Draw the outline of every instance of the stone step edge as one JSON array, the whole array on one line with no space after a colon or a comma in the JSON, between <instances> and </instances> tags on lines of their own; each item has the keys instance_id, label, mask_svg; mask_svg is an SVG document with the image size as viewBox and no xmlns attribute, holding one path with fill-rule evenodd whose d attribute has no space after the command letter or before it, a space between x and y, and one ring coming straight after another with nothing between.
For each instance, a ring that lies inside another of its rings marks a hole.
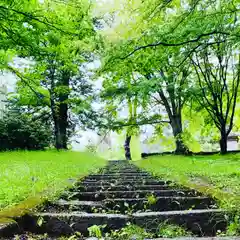
<instances>
[{"instance_id":1,"label":"stone step edge","mask_svg":"<svg viewBox=\"0 0 240 240\"><path fill-rule=\"evenodd\" d=\"M197 210L186 210L174 211L154 212L146 212L127 214L129 215L121 214L115 214L109 213L111 214L105 213L87 213L79 212L81 213L73 212L65 212L57 213L41 212L37 212L31 215L38 217L42 216L42 217L46 216L53 217L58 217L62 218L67 217L73 218L71 217L80 217L78 218L85 217L89 217L87 218L94 217L103 217L112 218L129 219L133 217L140 217L159 216L163 216L180 215L178 216L187 215L197 214L210 213L226 213L226 210L222 209L201 209Z\"/></svg>"},{"instance_id":2,"label":"stone step edge","mask_svg":"<svg viewBox=\"0 0 240 240\"><path fill-rule=\"evenodd\" d=\"M57 213L51 213L47 212L43 213L42 212L33 214L27 216L31 218L31 222L36 222L41 217L49 219L53 218L54 219L65 219L66 224L73 220L77 223L78 221L89 222L93 218L93 224L94 226L94 221L101 222L104 220L111 223L116 221L120 223L122 228L128 221L132 222L137 225L141 224L141 221L147 218L167 219L172 217L181 219L186 217L190 217L203 216L203 214L212 215L217 214L215 215L221 214L222 218L227 212L222 209L204 209L202 210L189 210L175 211L159 212L155 212L135 213L127 215L122 214L88 213L67 212ZM15 223L6 225L6 227L2 226L0 229L0 237L5 237L5 236L9 237L9 234L20 234L27 229L24 227L30 227L21 224L22 218L23 220L25 216L18 218ZM36 221L32 221L34 219ZM20 225L17 224L20 223Z\"/></svg>"},{"instance_id":3,"label":"stone step edge","mask_svg":"<svg viewBox=\"0 0 240 240\"><path fill-rule=\"evenodd\" d=\"M195 191L193 190L175 189L164 189L160 190L133 190L135 191L128 190L120 191L116 190L112 191L105 191L97 190L93 192L92 191L86 192L80 192L76 191L66 192L69 193L72 195L93 195L93 196L97 194L104 194L102 195L113 194L130 193L132 194L137 193L135 194L144 193L148 194L161 193L177 193L175 194L182 193L195 193ZM200 196L200 195L201 194L197 195ZM187 195L182 195L185 196Z\"/></svg>"},{"instance_id":4,"label":"stone step edge","mask_svg":"<svg viewBox=\"0 0 240 240\"><path fill-rule=\"evenodd\" d=\"M59 219L64 222L71 225L73 230L87 233L87 228L92 225L97 225L101 223L105 223L109 227L110 225L112 229L119 229L125 226L127 222L131 222L145 228L149 227L154 230L153 224L157 225L162 222L166 221L168 219L174 219L176 222L176 224L183 224L184 222L189 226L187 227L190 231L194 230L193 234L199 233L208 235L213 233L213 229L216 225L215 224L215 218L218 222L221 216L222 227L218 229L224 230L226 227L226 220L224 216L226 212L221 209L209 210L205 209L203 210L190 210L178 211L158 212L136 213L131 214L127 215L121 214L90 213L50 213L37 213L31 217L37 219L40 217L49 221L52 219ZM203 230L202 225L203 227L206 223L204 218L205 214L208 219L210 215L211 222L207 223L209 228ZM199 228L196 231L195 226L196 222ZM149 226L149 219L152 222ZM154 222L156 218L157 222Z\"/></svg>"},{"instance_id":5,"label":"stone step edge","mask_svg":"<svg viewBox=\"0 0 240 240\"><path fill-rule=\"evenodd\" d=\"M93 201L75 200L68 200L62 199L52 202L48 202L50 203L62 205L74 205L78 206L83 205L89 205L89 206L93 205L97 206L98 205L100 206L106 202L113 202L117 201L118 202L123 201L121 202L128 201L148 201L148 199L146 198L107 198L101 201ZM163 196L161 197L156 197L157 200L165 199L182 200L191 200L193 199L204 200L211 199L205 196L197 197L190 197L172 196Z\"/></svg>"},{"instance_id":6,"label":"stone step edge","mask_svg":"<svg viewBox=\"0 0 240 240\"><path fill-rule=\"evenodd\" d=\"M193 200L191 199L202 200L211 199L211 198L204 196L189 197L179 196L163 196L161 197L156 197L156 200L166 199L181 200ZM101 201L102 202L106 202L110 201L108 202L121 201L148 201L148 199L146 198L107 198ZM91 201L91 202L95 202L95 201ZM100 202L98 201L96 201L96 202ZM70 201L72 201L71 199Z\"/></svg>"},{"instance_id":7,"label":"stone step edge","mask_svg":"<svg viewBox=\"0 0 240 240\"><path fill-rule=\"evenodd\" d=\"M136 186L128 185L114 185L114 183L112 187L110 184L110 186L106 184L107 185L102 185L86 186L78 185L75 187L84 188L102 188L106 187L107 188L129 188L133 189L140 188L158 188L156 187L166 188L175 189L172 187L176 187L176 191L179 186L177 185L160 185L162 184L158 185L134 185ZM144 190L152 190L150 189L141 189ZM161 189L155 189L157 190L161 190ZM191 189L189 190L193 190L195 189ZM163 190L165 189L162 189L162 191Z\"/></svg>"},{"instance_id":8,"label":"stone step edge","mask_svg":"<svg viewBox=\"0 0 240 240\"><path fill-rule=\"evenodd\" d=\"M109 180L105 179L107 180L83 180L80 185L93 184L106 184L106 183L110 185L111 184L118 184L120 185L125 184L132 184L137 185L135 184L141 185L139 184L148 185L163 185L170 184L173 182L168 182L156 180L154 179L150 180L141 180L129 179L113 179Z\"/></svg>"}]
</instances>

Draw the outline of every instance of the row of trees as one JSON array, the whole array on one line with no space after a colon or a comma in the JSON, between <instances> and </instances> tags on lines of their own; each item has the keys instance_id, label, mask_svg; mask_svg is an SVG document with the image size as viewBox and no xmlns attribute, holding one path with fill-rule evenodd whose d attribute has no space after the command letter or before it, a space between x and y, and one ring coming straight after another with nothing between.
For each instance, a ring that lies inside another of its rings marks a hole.
<instances>
[{"instance_id":1,"label":"row of trees","mask_svg":"<svg viewBox=\"0 0 240 240\"><path fill-rule=\"evenodd\" d=\"M189 131L189 125L201 119L201 132L206 128L218 134L222 154L227 152L227 138L233 129L237 130L237 118L235 113L239 102L240 63L239 46L239 7L237 1L187 0L189 1L139 0L115 0L114 9L106 8L106 4L84 0L60 1L47 0L41 1L32 0L10 1L4 0L0 5L0 16L1 70L11 71L19 78L15 94L10 95L10 101L20 108L22 113L40 121L48 120L53 128L56 149L66 149L70 137L76 124L89 128L119 131L125 129L126 139L125 143L126 157L130 159L130 143L132 136L140 134L140 126L148 124L153 125L158 136L162 134L164 126L170 126L175 140L176 153L189 153L189 137L197 132ZM84 70L86 64L100 58L102 64L95 77L101 76L104 80L100 99L105 108L95 113L92 107L94 101L99 99L93 88L91 80ZM21 72L10 63L15 56L27 58L31 61L28 68ZM128 117L120 118L118 113L121 107L128 109ZM102 11L101 6L108 11Z\"/></svg>"},{"instance_id":2,"label":"row of trees","mask_svg":"<svg viewBox=\"0 0 240 240\"><path fill-rule=\"evenodd\" d=\"M188 126L190 121L197 121L190 116L189 112L197 114L201 113L201 119L204 118L203 128L210 126L210 131L218 133L221 152L227 153L227 139L233 128L238 129L235 114L239 99L240 66L239 43L239 6L237 2L231 1L155 1L122 1L124 12L113 10L111 14L121 16L122 20L115 28L115 33L119 38L109 41L106 36L102 72L105 77L105 92L103 97L115 95L110 104L117 105L124 99L126 106L129 101L136 101L139 108L139 114L133 119L131 114L121 121L130 126L134 125L139 127L143 124L154 124L158 135L166 124L171 126L176 146L176 153L186 153L190 151L188 138L190 133L194 136L195 132L189 132ZM129 134L127 131L126 139L128 145ZM162 110L156 112L157 108Z\"/></svg>"}]
</instances>

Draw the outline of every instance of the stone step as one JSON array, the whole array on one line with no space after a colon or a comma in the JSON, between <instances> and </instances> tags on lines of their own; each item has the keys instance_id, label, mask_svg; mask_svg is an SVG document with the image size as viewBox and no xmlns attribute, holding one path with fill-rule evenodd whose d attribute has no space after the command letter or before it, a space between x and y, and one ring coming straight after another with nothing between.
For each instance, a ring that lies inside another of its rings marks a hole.
<instances>
[{"instance_id":1,"label":"stone step","mask_svg":"<svg viewBox=\"0 0 240 240\"><path fill-rule=\"evenodd\" d=\"M73 188L72 189L76 191L86 192L90 192L103 190L108 191L128 191L133 190L131 191L140 190L147 190L151 191L152 190L164 190L171 189L175 189L179 186L161 185L134 185L136 186L128 185L118 185L114 186L108 185L94 185L92 186L80 186Z\"/></svg>"},{"instance_id":2,"label":"stone step","mask_svg":"<svg viewBox=\"0 0 240 240\"><path fill-rule=\"evenodd\" d=\"M196 196L196 191L176 190L157 190L153 191L145 190L138 190L134 191L108 191L88 192L66 192L66 193L62 195L62 198L72 199L76 199L84 201L99 201L103 200L107 198L143 198L148 196L149 195L154 195L155 197L162 196L191 196Z\"/></svg>"},{"instance_id":3,"label":"stone step","mask_svg":"<svg viewBox=\"0 0 240 240\"><path fill-rule=\"evenodd\" d=\"M81 185L87 186L94 185L113 185L111 186L118 185L133 185L131 186L140 185L162 185L171 184L171 182L162 181L154 180L124 180L118 179L120 180L115 180L111 179L113 180L85 180L81 182Z\"/></svg>"},{"instance_id":4,"label":"stone step","mask_svg":"<svg viewBox=\"0 0 240 240\"><path fill-rule=\"evenodd\" d=\"M135 169L136 170L132 169L133 170L129 169L127 170L105 170L98 173L99 174L138 174L147 173L144 171L142 171Z\"/></svg>"},{"instance_id":5,"label":"stone step","mask_svg":"<svg viewBox=\"0 0 240 240\"><path fill-rule=\"evenodd\" d=\"M66 201L62 199L52 203L50 202L45 205L43 212L50 212L54 213L62 211L68 212L71 211L86 212L88 213L101 212L106 209L103 203L102 202L92 201L80 201L78 200Z\"/></svg>"},{"instance_id":6,"label":"stone step","mask_svg":"<svg viewBox=\"0 0 240 240\"><path fill-rule=\"evenodd\" d=\"M62 199L53 203L48 203L43 211L55 212L59 212L60 210L69 211L76 211L92 213L95 212L101 212L105 211L106 212L113 211L122 213L126 213L130 210L134 212L156 211L184 210L195 209L213 208L216 207L211 199L203 198L197 199L193 197L184 197L186 198L178 197L158 197L154 203L150 203L146 198L134 199L108 199L101 201L94 201L64 200Z\"/></svg>"},{"instance_id":7,"label":"stone step","mask_svg":"<svg viewBox=\"0 0 240 240\"><path fill-rule=\"evenodd\" d=\"M24 221L20 222L18 225L26 231L39 234L46 233L50 236L55 236L70 235L77 231L85 235L88 235L88 227L95 225L106 225L105 231L119 229L125 226L129 222L136 224L152 232L156 232L160 224L166 222L177 224L184 226L195 234L198 235L215 235L217 230L221 230L225 228L227 223L224 217L224 212L221 210L193 210L189 211L181 211L159 212L137 213L130 215L115 214L87 213L37 213L33 216L26 216ZM38 224L39 217L43 219L41 225Z\"/></svg>"},{"instance_id":8,"label":"stone step","mask_svg":"<svg viewBox=\"0 0 240 240\"><path fill-rule=\"evenodd\" d=\"M203 209L216 208L214 202L211 198L205 197L170 197L164 196L166 197L158 197L153 201L148 200L150 199L144 198L118 198L102 200L107 209L117 210L115 211L125 212L129 210L136 212L140 210L145 211L145 210L160 211L182 210L197 209Z\"/></svg>"},{"instance_id":9,"label":"stone step","mask_svg":"<svg viewBox=\"0 0 240 240\"><path fill-rule=\"evenodd\" d=\"M176 224L185 228L191 231L194 235L203 236L215 236L218 230L222 230L226 229L228 223L225 217L225 211L218 209L205 209L201 210L193 210L177 211L159 212L137 213L133 215L133 223L144 228L145 229L151 231L158 228L160 223L164 222Z\"/></svg>"},{"instance_id":10,"label":"stone step","mask_svg":"<svg viewBox=\"0 0 240 240\"><path fill-rule=\"evenodd\" d=\"M23 229L20 228L18 224L18 222L17 224L14 220L14 222L2 223L0 223L0 239L5 240L9 239L9 238L14 236L14 234L21 234L23 233Z\"/></svg>"},{"instance_id":11,"label":"stone step","mask_svg":"<svg viewBox=\"0 0 240 240\"><path fill-rule=\"evenodd\" d=\"M130 176L128 177L124 177L108 178L102 178L96 179L88 177L84 178L83 182L84 181L91 181L98 182L100 181L105 182L103 181L108 182L113 182L128 181L132 182L139 181L156 181L158 180L152 177L133 177L135 176L131 177ZM162 181L161 179L160 181Z\"/></svg>"},{"instance_id":12,"label":"stone step","mask_svg":"<svg viewBox=\"0 0 240 240\"><path fill-rule=\"evenodd\" d=\"M156 180L156 178L153 178L155 177L148 175L150 176L142 176L136 175L126 176L122 175L108 176L103 176L105 175L97 177L88 176L83 179L87 180L91 180L89 181L94 180L98 181L101 180L119 180L117 179L126 180L135 180L139 179L140 181L140 179L149 180Z\"/></svg>"},{"instance_id":13,"label":"stone step","mask_svg":"<svg viewBox=\"0 0 240 240\"><path fill-rule=\"evenodd\" d=\"M130 218L127 216L119 214L90 213L65 212L57 213L51 213L47 212L45 213L37 213L31 216L25 216L25 219L19 224L25 232L31 232L37 234L43 234L47 233L50 237L52 236L56 237L65 236L69 236L74 234L74 232L79 232L85 236L88 236L89 232L88 233L88 228L94 225L106 225L105 231L116 230L114 229L119 229L125 226L127 222ZM43 223L39 226L38 221L41 217Z\"/></svg>"},{"instance_id":14,"label":"stone step","mask_svg":"<svg viewBox=\"0 0 240 240\"><path fill-rule=\"evenodd\" d=\"M120 168L116 169L118 168L115 169L109 168L106 168L102 169L98 172L102 174L103 172L105 173L109 172L107 173L113 174L121 172L122 173L144 173L148 172L138 168L124 168L118 169Z\"/></svg>"},{"instance_id":15,"label":"stone step","mask_svg":"<svg viewBox=\"0 0 240 240\"><path fill-rule=\"evenodd\" d=\"M43 234L48 233L51 239L56 239L63 235L71 235L76 231L88 236L88 227L95 225L102 225L106 224L105 232L109 232L113 230L122 228L129 222L140 226L149 231L155 232L161 223L171 223L180 225L196 235L203 236L215 236L217 230L225 230L227 225L224 215L226 214L224 211L217 209L216 203L212 198L204 196L191 189L187 189L177 185L170 181L166 181L156 178L147 172L140 169L127 161L110 161L107 166L97 173L92 174L86 177L62 195L67 200L61 199L52 203L48 202L43 208L41 206L41 213L37 213L32 215L26 215L20 218L15 219L14 228L8 230L0 225L0 238L5 234L6 238L15 233L20 233Z\"/></svg>"},{"instance_id":16,"label":"stone step","mask_svg":"<svg viewBox=\"0 0 240 240\"><path fill-rule=\"evenodd\" d=\"M126 164L130 164L129 161L125 160L126 159L120 160L116 160L112 159L114 160L108 160L108 165L115 164L122 164L122 163Z\"/></svg>"},{"instance_id":17,"label":"stone step","mask_svg":"<svg viewBox=\"0 0 240 240\"><path fill-rule=\"evenodd\" d=\"M133 164L128 162L122 162L120 163L109 163L104 167L130 167L128 166L133 167L137 167Z\"/></svg>"},{"instance_id":18,"label":"stone step","mask_svg":"<svg viewBox=\"0 0 240 240\"><path fill-rule=\"evenodd\" d=\"M144 171L136 167L132 166L127 166L125 167L106 167L101 170L102 171L117 172L121 172L119 171L123 172L128 171L133 171L142 172Z\"/></svg>"},{"instance_id":19,"label":"stone step","mask_svg":"<svg viewBox=\"0 0 240 240\"><path fill-rule=\"evenodd\" d=\"M115 174L92 174L87 176L90 178L98 179L107 178L121 178L126 177L124 178L133 177L140 177L138 178L145 177L152 177L152 175L147 173L134 173L136 174L130 173L132 174L126 173L117 173Z\"/></svg>"}]
</instances>

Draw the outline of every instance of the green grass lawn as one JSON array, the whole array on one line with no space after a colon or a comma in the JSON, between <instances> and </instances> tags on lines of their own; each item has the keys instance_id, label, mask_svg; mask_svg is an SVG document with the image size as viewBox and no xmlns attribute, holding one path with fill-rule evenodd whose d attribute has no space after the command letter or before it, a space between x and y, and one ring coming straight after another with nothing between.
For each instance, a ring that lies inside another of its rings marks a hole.
<instances>
[{"instance_id":1,"label":"green grass lawn","mask_svg":"<svg viewBox=\"0 0 240 240\"><path fill-rule=\"evenodd\" d=\"M206 156L156 156L134 162L135 164L151 172L155 175L157 175L166 180L173 180L183 185L194 188L202 192L208 193L220 200L221 206L225 208L229 208L240 209L240 154L230 154L223 156L220 155Z\"/></svg>"},{"instance_id":2,"label":"green grass lawn","mask_svg":"<svg viewBox=\"0 0 240 240\"><path fill-rule=\"evenodd\" d=\"M44 152L8 152L0 153L0 219L14 215L19 215L19 210L24 211L40 203L42 198L49 198L55 195L77 179L81 178L89 173L94 171L106 164L106 160L93 156L87 153L73 152L67 152L48 151Z\"/></svg>"}]
</instances>

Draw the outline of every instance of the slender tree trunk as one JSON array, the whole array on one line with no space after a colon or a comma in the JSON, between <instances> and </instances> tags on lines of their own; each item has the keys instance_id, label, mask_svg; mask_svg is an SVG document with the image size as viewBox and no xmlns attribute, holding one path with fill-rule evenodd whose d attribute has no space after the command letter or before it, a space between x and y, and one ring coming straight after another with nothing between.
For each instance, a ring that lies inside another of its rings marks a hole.
<instances>
[{"instance_id":1,"label":"slender tree trunk","mask_svg":"<svg viewBox=\"0 0 240 240\"><path fill-rule=\"evenodd\" d=\"M171 119L171 124L170 122L173 132L173 133L175 140L176 147L175 152L177 154L185 154L189 152L189 151L188 147L184 144L182 137L183 130L182 129L182 125L181 116L178 115Z\"/></svg>"},{"instance_id":2,"label":"slender tree trunk","mask_svg":"<svg viewBox=\"0 0 240 240\"><path fill-rule=\"evenodd\" d=\"M58 132L57 136L60 142L58 144L59 148L57 149L67 149L67 144L68 138L67 134L68 122L68 103L67 103L69 96L69 84L70 76L69 72L63 72L62 75L62 77L59 84L62 87L64 87L64 91L60 91L58 98L59 102L58 117L57 115L58 121Z\"/></svg>"},{"instance_id":3,"label":"slender tree trunk","mask_svg":"<svg viewBox=\"0 0 240 240\"><path fill-rule=\"evenodd\" d=\"M126 160L132 160L131 156L131 152L130 147L131 135L130 137L127 133L124 146L125 152L125 156Z\"/></svg>"},{"instance_id":4,"label":"slender tree trunk","mask_svg":"<svg viewBox=\"0 0 240 240\"><path fill-rule=\"evenodd\" d=\"M225 128L222 130L221 129L221 133L220 146L221 154L226 154L227 152L227 140L228 136L227 136Z\"/></svg>"}]
</instances>

